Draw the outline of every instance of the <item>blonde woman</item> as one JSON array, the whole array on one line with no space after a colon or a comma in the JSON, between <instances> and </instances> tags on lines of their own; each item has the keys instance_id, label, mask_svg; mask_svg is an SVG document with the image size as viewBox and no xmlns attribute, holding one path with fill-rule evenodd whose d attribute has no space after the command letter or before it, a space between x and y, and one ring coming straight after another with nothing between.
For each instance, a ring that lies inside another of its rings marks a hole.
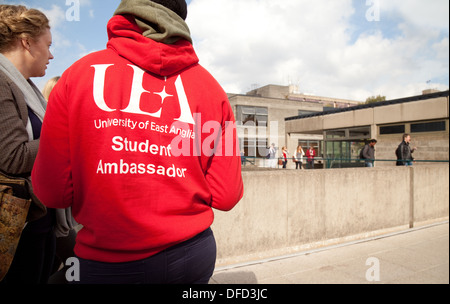
<instances>
[{"instance_id":1,"label":"blonde woman","mask_svg":"<svg viewBox=\"0 0 450 304\"><path fill-rule=\"evenodd\" d=\"M37 154L40 140L40 132L47 104L45 98L31 80L32 77L41 77L45 75L48 63L54 58L49 49L52 42L52 38L48 19L42 12L19 5L0 5L0 156L0 171L11 176L30 177ZM33 200L27 219L28 223L24 229L10 269L2 283L21 284L33 284L46 283L50 274L54 255L55 237L53 231L55 219L54 210L48 210L39 201Z\"/></svg>"},{"instance_id":2,"label":"blonde woman","mask_svg":"<svg viewBox=\"0 0 450 304\"><path fill-rule=\"evenodd\" d=\"M46 84L43 89L42 93L46 101L48 102L50 95L50 94L57 82L60 78L60 76L56 76L48 80Z\"/></svg>"},{"instance_id":3,"label":"blonde woman","mask_svg":"<svg viewBox=\"0 0 450 304\"><path fill-rule=\"evenodd\" d=\"M298 146L295 153L294 153L293 157L296 164L296 169L302 169L303 157L305 154L303 150L301 145L298 145Z\"/></svg>"}]
</instances>

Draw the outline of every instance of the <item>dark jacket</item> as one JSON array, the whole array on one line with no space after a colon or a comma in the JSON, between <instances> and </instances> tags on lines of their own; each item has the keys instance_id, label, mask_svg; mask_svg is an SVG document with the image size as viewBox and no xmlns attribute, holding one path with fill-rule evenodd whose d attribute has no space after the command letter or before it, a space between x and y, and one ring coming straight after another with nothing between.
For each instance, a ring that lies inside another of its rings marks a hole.
<instances>
[{"instance_id":1,"label":"dark jacket","mask_svg":"<svg viewBox=\"0 0 450 304\"><path fill-rule=\"evenodd\" d=\"M401 166L405 164L406 161L413 161L414 159L412 155L412 153L415 151L411 149L409 143L407 143L404 141L402 141L402 142L398 147L396 151L397 161L397 166Z\"/></svg>"}]
</instances>

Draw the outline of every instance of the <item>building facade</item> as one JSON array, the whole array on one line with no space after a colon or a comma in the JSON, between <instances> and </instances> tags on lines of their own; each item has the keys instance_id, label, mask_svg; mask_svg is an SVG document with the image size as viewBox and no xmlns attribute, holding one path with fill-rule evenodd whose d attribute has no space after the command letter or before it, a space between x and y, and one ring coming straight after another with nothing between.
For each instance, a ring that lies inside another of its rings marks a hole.
<instances>
[{"instance_id":1,"label":"building facade","mask_svg":"<svg viewBox=\"0 0 450 304\"><path fill-rule=\"evenodd\" d=\"M369 139L374 138L378 140L376 147L376 166L392 166L395 162L395 150L401 141L404 133L411 133L412 141L411 145L418 148L414 155L418 163L429 163L449 160L449 91L429 93L425 90L423 95L342 109L292 117L286 119L286 140L289 146L293 148L296 144L296 137L300 134L322 133L323 137L321 144L321 155L327 168L359 166L362 162L358 161L359 151Z\"/></svg>"},{"instance_id":2,"label":"building facade","mask_svg":"<svg viewBox=\"0 0 450 304\"><path fill-rule=\"evenodd\" d=\"M269 85L251 91L244 95L240 94L228 94L231 105L235 114L242 153L250 159L264 159L267 154L268 147L273 143L278 150L287 145L286 136L285 119L288 117L306 115L321 113L328 108L345 108L356 105L361 103L355 101L338 99L300 94L295 86L287 86ZM306 147L312 144L319 153L323 139L323 132L311 132L307 133L290 134L290 138L296 142L295 147L290 147L289 149L291 156L298 144ZM256 164L260 166L264 166L264 164Z\"/></svg>"}]
</instances>

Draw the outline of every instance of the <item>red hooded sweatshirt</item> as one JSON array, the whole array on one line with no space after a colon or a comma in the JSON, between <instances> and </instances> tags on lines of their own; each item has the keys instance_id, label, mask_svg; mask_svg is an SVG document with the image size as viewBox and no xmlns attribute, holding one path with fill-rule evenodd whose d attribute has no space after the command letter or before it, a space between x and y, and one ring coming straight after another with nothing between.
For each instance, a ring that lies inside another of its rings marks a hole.
<instances>
[{"instance_id":1,"label":"red hooded sweatshirt","mask_svg":"<svg viewBox=\"0 0 450 304\"><path fill-rule=\"evenodd\" d=\"M208 228L213 222L213 208L225 211L232 209L242 197L243 193L239 152L234 117L226 94L213 77L198 64L198 59L191 44L183 39L169 46L144 37L132 17L116 15L108 23L109 40L107 49L84 57L66 70L52 92L43 125L38 154L32 174L33 189L42 202L50 208L66 208L71 206L74 219L83 226L77 237L75 252L81 258L105 262L126 262L146 258L176 244L189 239Z\"/></svg>"}]
</instances>

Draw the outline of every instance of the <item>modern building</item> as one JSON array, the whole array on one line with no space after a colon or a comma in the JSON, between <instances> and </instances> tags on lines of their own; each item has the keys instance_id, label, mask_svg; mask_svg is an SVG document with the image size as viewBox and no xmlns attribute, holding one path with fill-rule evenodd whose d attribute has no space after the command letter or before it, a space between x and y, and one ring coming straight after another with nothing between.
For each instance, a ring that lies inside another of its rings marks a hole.
<instances>
[{"instance_id":1,"label":"modern building","mask_svg":"<svg viewBox=\"0 0 450 304\"><path fill-rule=\"evenodd\" d=\"M423 91L422 95L370 104L365 104L355 101L301 94L296 86L267 85L244 94L228 94L236 119L242 153L256 166L267 166L265 159L269 147L273 142L279 150L285 145L292 155L299 144L305 149L312 144L317 152L316 167L321 168L350 167L364 165L358 159L360 150L369 139L374 138L378 140L376 147L376 166L392 166L395 159L395 149L401 141L403 133L410 133L412 137L412 145L418 147L415 156L417 163L448 161L449 157L449 91L442 92L430 90ZM290 161L288 167L294 167Z\"/></svg>"},{"instance_id":2,"label":"modern building","mask_svg":"<svg viewBox=\"0 0 450 304\"><path fill-rule=\"evenodd\" d=\"M361 162L357 160L360 150L369 139L374 138L378 140L376 147L376 166L392 166L395 162L395 150L401 141L403 133L410 133L412 138L411 145L418 148L414 155L419 165L422 161L429 163L449 160L449 91L441 92L424 91L422 95L377 103L360 105L353 107L337 109L286 118L285 132L288 149L293 149L298 143L298 136L315 134L323 138L318 148L318 153L324 160L326 168L359 166Z\"/></svg>"},{"instance_id":3,"label":"modern building","mask_svg":"<svg viewBox=\"0 0 450 304\"><path fill-rule=\"evenodd\" d=\"M278 149L287 144L286 137L285 118L294 116L299 117L306 115L321 113L326 109L335 108L346 108L360 104L360 102L349 100L338 99L308 95L298 93L297 87L293 86L268 85L263 87L253 90L244 95L240 94L227 94L236 117L238 134L240 139L240 145L245 154L249 159L256 158L264 158L267 154L267 149L273 142ZM292 133L289 137L305 147L313 144L318 150L324 135L320 132L313 132L309 133ZM292 146L289 151L296 150Z\"/></svg>"}]
</instances>

